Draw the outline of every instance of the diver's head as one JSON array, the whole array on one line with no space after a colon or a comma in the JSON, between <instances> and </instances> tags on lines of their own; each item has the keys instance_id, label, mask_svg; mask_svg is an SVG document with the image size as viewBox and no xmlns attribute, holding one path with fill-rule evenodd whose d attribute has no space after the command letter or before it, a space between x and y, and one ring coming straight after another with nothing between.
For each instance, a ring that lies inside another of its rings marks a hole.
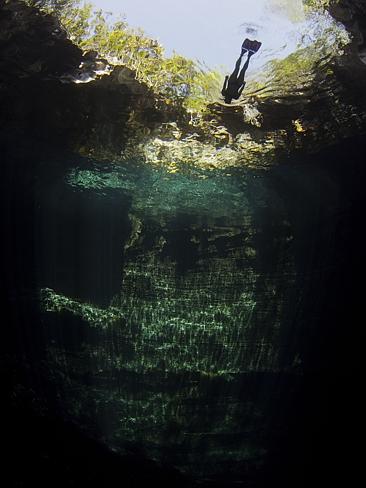
<instances>
[{"instance_id":1,"label":"diver's head","mask_svg":"<svg viewBox=\"0 0 366 488\"><path fill-rule=\"evenodd\" d=\"M232 97L231 97L227 95L224 99L225 103L230 104L232 100Z\"/></svg>"}]
</instances>

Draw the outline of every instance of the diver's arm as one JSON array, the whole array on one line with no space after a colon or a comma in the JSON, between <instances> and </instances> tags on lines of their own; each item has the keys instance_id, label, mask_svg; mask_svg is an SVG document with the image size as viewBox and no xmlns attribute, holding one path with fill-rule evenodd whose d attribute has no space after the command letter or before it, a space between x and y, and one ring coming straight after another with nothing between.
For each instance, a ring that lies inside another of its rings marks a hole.
<instances>
[{"instance_id":1,"label":"diver's arm","mask_svg":"<svg viewBox=\"0 0 366 488\"><path fill-rule=\"evenodd\" d=\"M226 78L225 79L223 87L221 93L223 95L225 95L226 89L227 91L228 77L229 79L228 75L224 77Z\"/></svg>"},{"instance_id":2,"label":"diver's arm","mask_svg":"<svg viewBox=\"0 0 366 488\"><path fill-rule=\"evenodd\" d=\"M239 88L238 92L239 96L238 98L240 97L245 86L246 82L244 82L242 86Z\"/></svg>"}]
</instances>

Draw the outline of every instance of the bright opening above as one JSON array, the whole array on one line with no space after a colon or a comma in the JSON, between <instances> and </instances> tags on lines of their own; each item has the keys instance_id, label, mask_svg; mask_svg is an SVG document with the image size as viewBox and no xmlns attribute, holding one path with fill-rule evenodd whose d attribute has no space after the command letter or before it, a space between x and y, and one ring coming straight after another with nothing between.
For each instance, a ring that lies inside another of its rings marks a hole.
<instances>
[{"instance_id":1,"label":"bright opening above","mask_svg":"<svg viewBox=\"0 0 366 488\"><path fill-rule=\"evenodd\" d=\"M262 48L252 59L250 72L255 72L271 59L282 59L297 49L298 45L311 35L309 23L305 18L302 0L224 0L185 0L181 2L169 0L92 0L93 4L105 11L113 12L113 16L123 15L130 26L142 28L147 35L159 41L164 46L167 57L174 52L198 61L208 68L219 69L224 72L231 71L240 52L240 46L245 37L262 41Z\"/></svg>"}]
</instances>

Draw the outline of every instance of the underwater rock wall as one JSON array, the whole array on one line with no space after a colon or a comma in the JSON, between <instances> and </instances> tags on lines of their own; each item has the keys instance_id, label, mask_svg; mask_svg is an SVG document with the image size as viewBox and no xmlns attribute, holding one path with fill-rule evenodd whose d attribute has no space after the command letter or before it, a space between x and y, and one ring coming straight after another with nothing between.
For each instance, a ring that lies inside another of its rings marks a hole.
<instances>
[{"instance_id":1,"label":"underwater rock wall","mask_svg":"<svg viewBox=\"0 0 366 488\"><path fill-rule=\"evenodd\" d=\"M58 148L60 152L73 150L89 156L98 150L98 154L108 158L111 152L114 156L120 155L128 140L140 138L169 117L169 108L155 97L146 86L136 81L131 71L125 67L118 67L113 70L105 60L90 52L84 53L67 39L65 32L56 19L24 4L21 0L1 1L0 20L1 35L0 40L0 93L2 108L0 119L2 127L1 136L3 145L22 150L28 154Z\"/></svg>"},{"instance_id":2,"label":"underwater rock wall","mask_svg":"<svg viewBox=\"0 0 366 488\"><path fill-rule=\"evenodd\" d=\"M96 420L108 444L123 452L130 443L155 459L176 466L195 477L239 481L246 469L249 479L256 478L273 458L275 451L288 445L282 438L288 417L295 423L305 421L301 386L312 370L318 371L319 364L334 365L334 350L327 351L327 342L333 343L338 332L333 313L327 312L329 324L323 322L324 297L338 284L338 279L330 286L339 258L333 239L344 231L338 228L351 188L343 189L338 180L345 172L344 161L334 160L335 154L331 153L268 171L250 170L223 175L221 171L182 174L131 163L132 168L119 164L105 165L101 171L98 162L74 169L64 178L65 192L71 187L77 192L94 191L96 197L104 199L115 212L115 222L128 217L130 224L123 243L123 266L120 270L120 291L110 298L110 306L102 308L56 289L43 289L44 322L48 339L50 364L66 378L72 378L62 389L64 408L82 423L86 410ZM52 269L56 263L51 260L46 268ZM354 153L348 163L354 167ZM355 192L360 199L361 192L359 187ZM71 328L73 340L68 342Z\"/></svg>"},{"instance_id":3,"label":"underwater rock wall","mask_svg":"<svg viewBox=\"0 0 366 488\"><path fill-rule=\"evenodd\" d=\"M120 66L104 74L92 74L104 60L86 65L86 79L79 67L86 57L67 40L55 21L15 1L1 2L1 85L4 180L10 183L2 192L4 228L8 229L3 252L5 295L12 318L7 322L1 347L6 351L6 384L10 383L9 405L24 416L23 401L29 410L12 443L29 432L40 437L30 463L25 461L35 442L30 438L20 464L35 464L30 478L37 479L45 465L51 473L55 462L62 473L79 473L79 486L98 486L91 475L84 477L64 451L49 454L46 445L54 446L45 417L55 415L62 427L65 418L78 430L103 443L103 456L96 455L81 468L95 474L94 465L113 458L113 473L122 477L130 487L147 458L178 469L210 486L304 486L333 478L349 480L348 469L357 458L350 433L357 429L359 378L357 373L360 342L357 314L363 302L362 289L357 287L365 245L361 232L364 203L364 145L362 117L348 127L349 115L339 122L345 139L341 140L335 131L330 148L317 151L330 143L327 137L337 119L324 102L321 121L330 120L322 133L319 123L310 130L300 116L316 117L319 105L266 102L255 106L243 123L242 109L216 109L222 112L206 129L190 126L185 115L167 107ZM133 453L135 461L130 471L121 461L120 453ZM306 150L314 139L306 137L309 130L320 141L311 155ZM67 430L61 440L72 447L77 435ZM43 41L45 63L38 61L38 38ZM32 414L44 430L31 431ZM173 486L173 474L164 486Z\"/></svg>"},{"instance_id":4,"label":"underwater rock wall","mask_svg":"<svg viewBox=\"0 0 366 488\"><path fill-rule=\"evenodd\" d=\"M341 22L352 35L352 50L354 55L358 56L361 62L366 64L366 45L365 41L366 31L366 4L361 0L340 0L331 4L329 10L330 14L338 21Z\"/></svg>"}]
</instances>

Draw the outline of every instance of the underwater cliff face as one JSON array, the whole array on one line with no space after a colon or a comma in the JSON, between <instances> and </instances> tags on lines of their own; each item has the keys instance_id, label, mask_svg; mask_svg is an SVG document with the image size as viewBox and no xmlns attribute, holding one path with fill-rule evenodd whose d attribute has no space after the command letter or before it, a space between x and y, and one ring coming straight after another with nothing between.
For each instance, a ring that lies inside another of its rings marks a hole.
<instances>
[{"instance_id":1,"label":"underwater cliff face","mask_svg":"<svg viewBox=\"0 0 366 488\"><path fill-rule=\"evenodd\" d=\"M16 416L8 436L10 445L24 442L26 452L15 455L15 462L28 467L29 478L47 484L40 472L52 473L54 465L61 474L60 485L98 486L108 470L110 478L124 476L128 487L150 478L160 481L162 486L193 486L197 481L208 485L285 486L346 477L358 454L350 447L358 420L359 321L355 319L363 296L357 285L365 242L360 230L364 205L365 95L362 90L365 70L359 58L351 58L358 81L352 84L352 69L339 58L326 96L276 100L267 96L231 110L215 105L206 126L190 125L189 117L138 83L124 67L108 67L108 62L92 54L82 70L83 53L69 42L53 17L41 15L18 1L1 2L1 53L2 141L5 177L3 225L8 230L4 242L4 295L11 313L3 343L9 410ZM84 458L60 450L58 442L83 446ZM101 62L108 73L97 74ZM96 469L87 459L103 464ZM14 476L22 487L22 473Z\"/></svg>"}]
</instances>

